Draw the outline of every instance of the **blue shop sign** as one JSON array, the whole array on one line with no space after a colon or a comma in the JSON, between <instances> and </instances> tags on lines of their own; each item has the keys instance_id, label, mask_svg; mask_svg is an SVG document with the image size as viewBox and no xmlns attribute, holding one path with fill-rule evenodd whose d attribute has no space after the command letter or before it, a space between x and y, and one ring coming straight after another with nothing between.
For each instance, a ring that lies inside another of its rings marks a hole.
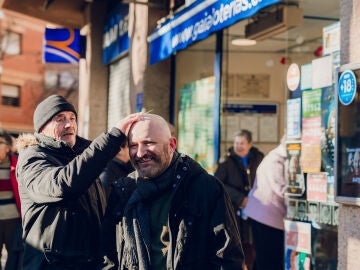
<instances>
[{"instance_id":1,"label":"blue shop sign","mask_svg":"<svg viewBox=\"0 0 360 270\"><path fill-rule=\"evenodd\" d=\"M80 33L79 29L61 28L47 28L46 27L44 37L43 62L46 63L66 63L77 64L81 56L81 41Z\"/></svg>"},{"instance_id":2,"label":"blue shop sign","mask_svg":"<svg viewBox=\"0 0 360 270\"><path fill-rule=\"evenodd\" d=\"M165 22L148 37L150 44L150 65L167 58L172 54L187 47L194 42L204 39L214 32L218 31L231 25L238 21L252 16L265 7L280 2L280 0L224 0L220 1L214 0L199 0L177 14L171 19Z\"/></svg>"},{"instance_id":3,"label":"blue shop sign","mask_svg":"<svg viewBox=\"0 0 360 270\"><path fill-rule=\"evenodd\" d=\"M104 28L103 41L103 63L107 64L129 49L130 40L128 34L129 5L119 4L108 14L105 24Z\"/></svg>"},{"instance_id":4,"label":"blue shop sign","mask_svg":"<svg viewBox=\"0 0 360 270\"><path fill-rule=\"evenodd\" d=\"M265 104L224 104L223 108L223 112L234 113L242 113L261 114L276 114L277 112L277 105Z\"/></svg>"}]
</instances>

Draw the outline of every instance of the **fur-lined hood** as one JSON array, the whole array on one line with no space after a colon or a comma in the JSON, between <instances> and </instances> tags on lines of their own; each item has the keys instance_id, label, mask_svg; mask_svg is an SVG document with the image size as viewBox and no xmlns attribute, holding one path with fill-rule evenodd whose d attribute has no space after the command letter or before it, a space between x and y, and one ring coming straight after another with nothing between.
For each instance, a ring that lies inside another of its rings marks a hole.
<instances>
[{"instance_id":1,"label":"fur-lined hood","mask_svg":"<svg viewBox=\"0 0 360 270\"><path fill-rule=\"evenodd\" d=\"M16 140L16 145L17 149L19 152L29 146L36 145L38 144L38 141L34 135L35 134L30 133L26 133L19 136Z\"/></svg>"}]
</instances>

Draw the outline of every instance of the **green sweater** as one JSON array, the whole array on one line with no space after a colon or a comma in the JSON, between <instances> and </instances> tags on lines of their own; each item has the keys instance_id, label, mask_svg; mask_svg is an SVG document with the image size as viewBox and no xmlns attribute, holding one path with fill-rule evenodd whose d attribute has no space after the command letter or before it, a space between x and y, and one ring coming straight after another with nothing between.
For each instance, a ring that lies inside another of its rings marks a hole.
<instances>
[{"instance_id":1,"label":"green sweater","mask_svg":"<svg viewBox=\"0 0 360 270\"><path fill-rule=\"evenodd\" d=\"M150 220L151 242L151 270L166 270L166 261L169 242L170 244L168 225L168 214L170 209L172 196L173 194L171 187L159 197L154 200L151 205L150 212Z\"/></svg>"}]
</instances>

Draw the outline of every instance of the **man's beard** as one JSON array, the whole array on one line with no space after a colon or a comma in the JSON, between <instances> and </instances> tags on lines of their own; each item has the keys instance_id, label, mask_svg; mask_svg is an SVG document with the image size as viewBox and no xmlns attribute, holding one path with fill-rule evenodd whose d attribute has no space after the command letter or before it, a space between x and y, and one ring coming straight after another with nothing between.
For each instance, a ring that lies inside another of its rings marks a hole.
<instances>
[{"instance_id":1,"label":"man's beard","mask_svg":"<svg viewBox=\"0 0 360 270\"><path fill-rule=\"evenodd\" d=\"M141 178L153 178L158 176L165 171L170 163L170 156L168 152L164 151L161 155L157 155L150 153L148 153L141 158L135 158L133 162L132 160L133 165ZM142 169L141 161L145 161L150 159L152 161L152 165L146 165L146 167Z\"/></svg>"}]
</instances>

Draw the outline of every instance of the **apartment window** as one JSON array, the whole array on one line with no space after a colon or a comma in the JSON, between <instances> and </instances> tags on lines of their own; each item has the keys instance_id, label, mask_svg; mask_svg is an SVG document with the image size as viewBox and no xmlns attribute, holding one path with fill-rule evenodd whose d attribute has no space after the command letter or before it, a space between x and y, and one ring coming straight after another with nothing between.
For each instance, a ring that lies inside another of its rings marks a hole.
<instances>
[{"instance_id":1,"label":"apartment window","mask_svg":"<svg viewBox=\"0 0 360 270\"><path fill-rule=\"evenodd\" d=\"M19 55L21 52L21 34L20 34L13 32L7 31L2 38L1 43L1 48L3 53L10 55Z\"/></svg>"},{"instance_id":2,"label":"apartment window","mask_svg":"<svg viewBox=\"0 0 360 270\"><path fill-rule=\"evenodd\" d=\"M1 104L4 105L8 106L19 107L20 103L20 87L15 85L3 84L2 83L1 93L2 99Z\"/></svg>"}]
</instances>

